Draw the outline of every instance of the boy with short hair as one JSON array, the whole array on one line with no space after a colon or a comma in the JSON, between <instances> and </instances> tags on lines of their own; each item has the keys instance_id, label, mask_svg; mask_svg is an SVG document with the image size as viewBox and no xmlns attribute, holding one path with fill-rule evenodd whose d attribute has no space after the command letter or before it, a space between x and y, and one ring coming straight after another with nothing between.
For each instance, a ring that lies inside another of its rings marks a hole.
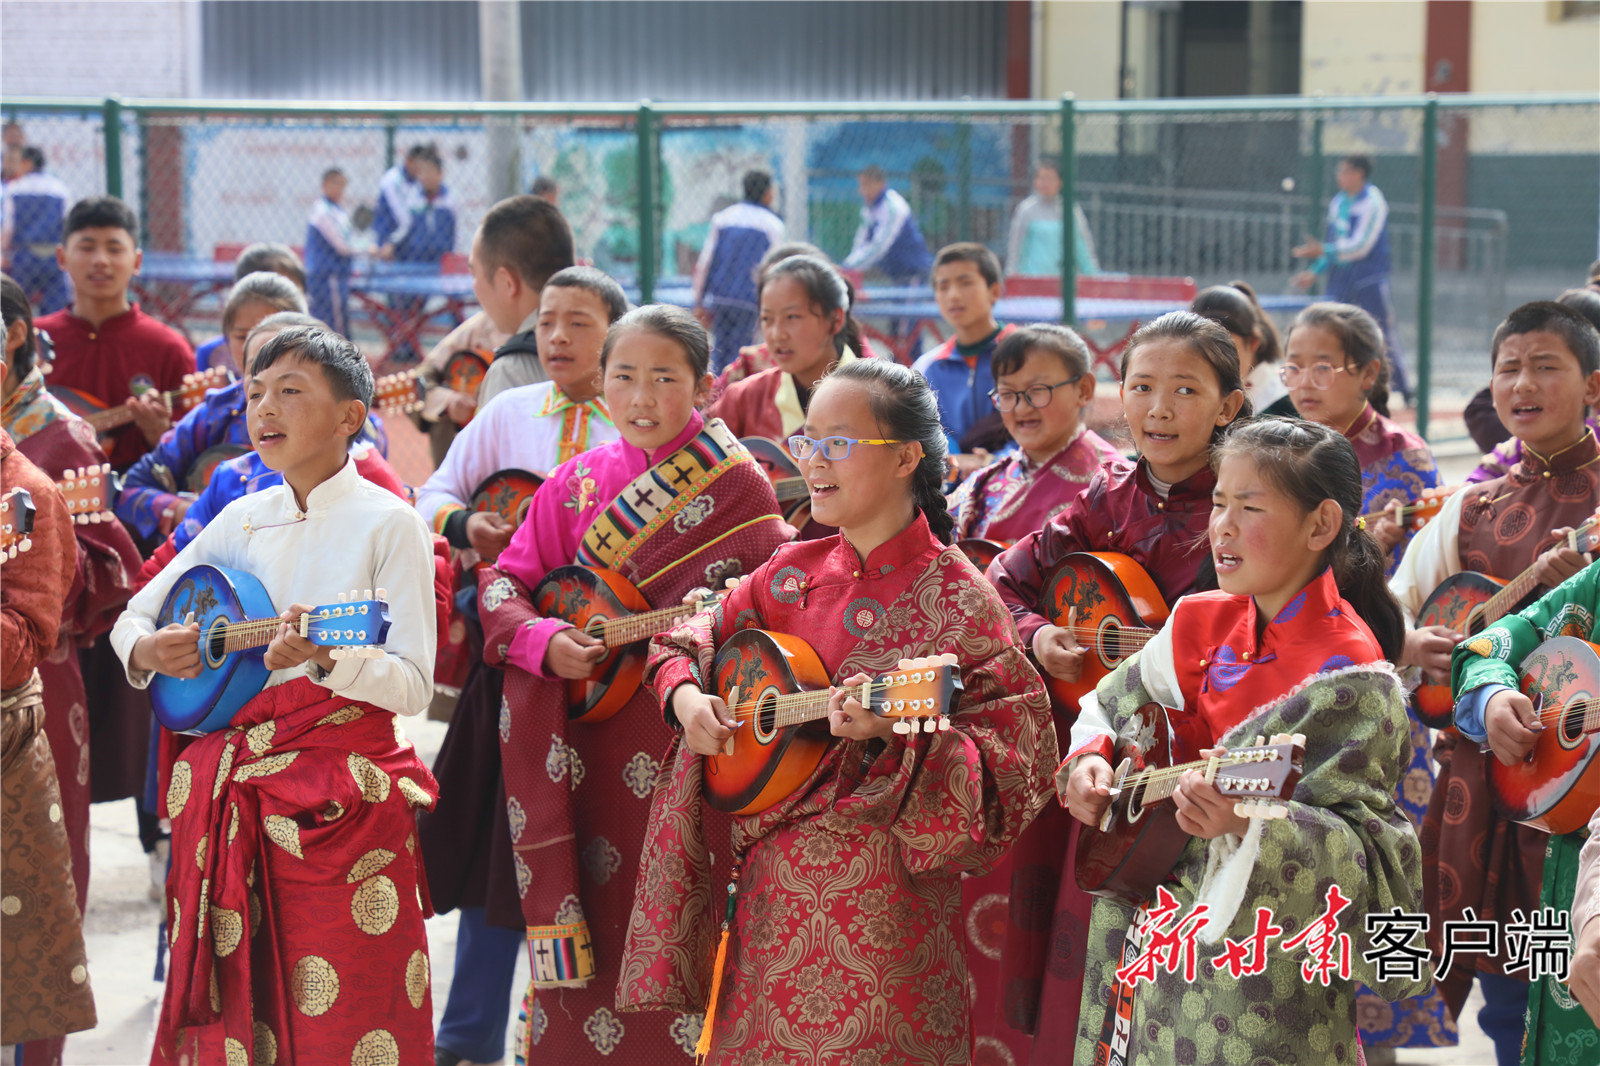
<instances>
[{"instance_id":1,"label":"boy with short hair","mask_svg":"<svg viewBox=\"0 0 1600 1066\"><path fill-rule=\"evenodd\" d=\"M419 833L435 905L460 911L456 975L436 1038L441 1061L492 1062L503 1056L508 1019L507 1006L524 927L501 786L500 748L497 741L503 695L503 672L474 656L435 769L444 799L441 806L419 820ZM601 394L600 355L608 327L627 311L627 298L616 281L593 267L568 267L544 282L533 332L549 381L511 388L489 400L453 442L444 461L417 494L417 509L454 547L474 549L492 563L508 543L516 527L498 513L467 510L474 489L498 469L517 468L543 474L576 455L620 437ZM469 644L482 644L481 632L471 610ZM506 312L491 290L488 306Z\"/></svg>"},{"instance_id":2,"label":"boy with short hair","mask_svg":"<svg viewBox=\"0 0 1600 1066\"><path fill-rule=\"evenodd\" d=\"M1534 564L1540 585L1555 586L1588 563L1565 545L1564 532L1582 523L1600 504L1600 447L1585 420L1586 407L1600 403L1600 336L1580 314L1555 302L1537 301L1513 310L1494 332L1491 390L1498 415L1521 442L1521 458L1508 475L1466 487L1446 500L1438 516L1413 538L1389 585L1411 620L1430 593L1450 575L1471 569L1508 580ZM1547 835L1504 819L1493 809L1486 774L1487 758L1477 745L1441 732L1433 751L1441 768L1423 824L1425 890L1434 938L1470 907L1479 921L1508 922L1516 908L1531 914L1538 904ZM1518 1061L1529 985L1503 973L1509 955L1477 955L1477 973L1486 1000L1479 1024L1495 1042L1501 1063ZM1461 636L1439 627L1408 631L1402 664L1420 667L1435 681L1449 678L1451 652ZM1439 987L1453 1014L1460 1014L1475 973L1465 965L1453 968ZM1468 737L1484 736L1482 717L1458 708L1457 724Z\"/></svg>"},{"instance_id":3,"label":"boy with short hair","mask_svg":"<svg viewBox=\"0 0 1600 1066\"><path fill-rule=\"evenodd\" d=\"M253 574L283 616L262 661L271 672L264 689L234 716L232 729L207 734L184 751L167 794L175 857L167 885L172 961L153 1060L218 1062L256 1050L261 1059L415 1062L433 1042L427 952L413 809L433 804L437 788L393 717L421 713L431 701L435 635L431 539L414 509L358 475L347 450L364 421L374 386L367 362L349 341L321 328L286 329L264 347L250 365L247 418L256 452L285 482L232 502L133 599L111 635L132 684L146 686L155 672L193 678L201 669L197 624L155 625L161 606L188 569L203 562ZM348 589L385 590L391 625L378 657L333 659L291 625L312 604L331 604Z\"/></svg>"},{"instance_id":4,"label":"boy with short hair","mask_svg":"<svg viewBox=\"0 0 1600 1066\"><path fill-rule=\"evenodd\" d=\"M335 167L324 171L321 181L321 195L313 206L307 226L305 244L306 291L310 314L341 335L349 336L348 309L354 249L352 224L349 216L340 203L349 181L343 171Z\"/></svg>"},{"instance_id":5,"label":"boy with short hair","mask_svg":"<svg viewBox=\"0 0 1600 1066\"><path fill-rule=\"evenodd\" d=\"M917 360L913 367L926 378L936 395L951 454L963 476L990 462L989 449L997 449L1010 440L988 395L994 388L991 362L996 345L1015 328L1001 326L994 317L994 306L1003 291L999 259L985 246L971 242L960 242L941 249L934 261L933 288L941 314L954 330L952 337Z\"/></svg>"},{"instance_id":6,"label":"boy with short hair","mask_svg":"<svg viewBox=\"0 0 1600 1066\"><path fill-rule=\"evenodd\" d=\"M195 370L195 359L187 341L177 331L149 316L128 299L128 286L142 264L137 217L124 202L113 197L92 197L76 202L68 213L56 260L72 279L74 294L71 306L35 320L38 329L48 334L56 347L49 385L78 389L109 405L126 404L133 412L134 424L115 431L107 451L114 468L124 470L155 444L170 425L170 412L159 393L180 388L185 375Z\"/></svg>"},{"instance_id":7,"label":"boy with short hair","mask_svg":"<svg viewBox=\"0 0 1600 1066\"><path fill-rule=\"evenodd\" d=\"M507 338L498 347L477 396L465 396L436 386L442 361L469 343L440 344L422 369L421 378L432 386L420 423L428 430L436 464L441 461L459 426L472 417L476 407L506 389L546 380L533 329L539 310L541 289L551 275L574 265L574 243L571 228L557 206L533 195L518 195L497 203L485 216L473 238L469 260L474 292L481 311L451 334L469 338L474 321Z\"/></svg>"}]
</instances>

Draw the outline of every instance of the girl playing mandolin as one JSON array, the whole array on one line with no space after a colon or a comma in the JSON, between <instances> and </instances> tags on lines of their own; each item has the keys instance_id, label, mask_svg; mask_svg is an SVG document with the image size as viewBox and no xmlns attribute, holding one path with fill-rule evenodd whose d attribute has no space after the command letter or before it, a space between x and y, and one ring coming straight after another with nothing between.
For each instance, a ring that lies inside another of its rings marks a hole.
<instances>
[{"instance_id":1,"label":"girl playing mandolin","mask_svg":"<svg viewBox=\"0 0 1600 1066\"><path fill-rule=\"evenodd\" d=\"M1249 413L1234 342L1223 327L1194 313L1172 312L1139 329L1124 349L1121 367L1123 410L1140 457L1137 464L1107 464L1067 508L998 557L987 570L1042 673L1067 682L1079 681L1086 649L1076 640L1072 615L1057 624L1043 616L1047 580L1067 555L1080 552L1117 552L1146 570L1166 604L1195 589L1206 557L1204 537L1215 479L1210 463L1212 445L1235 419ZM1003 964L1008 995L1017 1005L1007 1019L1014 1027L1034 1032L1050 1063L1071 1039L1082 974L1076 947L1091 903L1067 874L1069 820L1054 811L1044 813L1014 854L1011 863L1025 883L1035 886L1029 897L1012 900ZM1078 708L1055 701L1058 732L1069 728ZM1054 935L1040 936L1047 922L1055 925Z\"/></svg>"},{"instance_id":2,"label":"girl playing mandolin","mask_svg":"<svg viewBox=\"0 0 1600 1066\"><path fill-rule=\"evenodd\" d=\"M1304 769L1281 821L1242 819L1208 774L1183 772L1174 795L1177 828L1192 836L1170 874L1149 871L1180 906L1165 930L1200 912L1195 976L1157 967L1151 980L1117 981L1125 944L1149 915L1154 893L1137 910L1116 899L1096 900L1087 942L1088 967L1077 1035L1077 1061L1204 1062L1354 1063L1360 1061L1356 998L1360 980L1394 997L1416 991L1402 979L1382 983L1361 954L1370 946L1359 915L1420 904L1420 843L1393 794L1408 751L1404 694L1387 659L1397 655L1403 636L1403 615L1382 581L1383 559L1375 540L1356 522L1362 487L1354 450L1342 434L1301 420L1270 419L1238 426L1218 447L1209 540L1221 590L1186 596L1154 639L1086 696L1057 780L1065 802L1078 820L1096 826L1111 800L1113 744L1149 753L1154 740L1137 726L1146 704L1163 705L1173 734L1210 738L1204 758L1248 746L1258 737L1303 734ZM1314 943L1293 941L1338 906L1339 897L1349 904L1337 924L1332 969L1301 972L1319 959ZM1263 936L1261 969L1249 964L1249 946ZM1278 931L1259 933L1262 907ZM1123 786L1133 800L1145 782L1130 779Z\"/></svg>"},{"instance_id":3,"label":"girl playing mandolin","mask_svg":"<svg viewBox=\"0 0 1600 1066\"><path fill-rule=\"evenodd\" d=\"M534 971L516 1044L528 1062L661 1063L691 1050L699 1031L696 1005L675 1013L619 1017L615 993L651 794L670 733L657 714L655 698L641 688L607 721L569 722L567 681L587 678L608 649L593 635L539 611L530 592L554 569L575 563L618 572L656 608L678 604L688 591L752 572L791 536L766 475L719 420L707 420L695 409L709 388L709 339L704 328L682 309L653 305L635 309L611 326L600 355L606 405L622 437L559 464L535 493L525 520L479 583L486 663L505 666L505 696L498 727L514 868Z\"/></svg>"},{"instance_id":4,"label":"girl playing mandolin","mask_svg":"<svg viewBox=\"0 0 1600 1066\"><path fill-rule=\"evenodd\" d=\"M835 537L786 546L717 605L655 640L649 677L683 735L669 774L658 788L617 1000L626 1007L709 1011L700 1048L713 1062L966 1061L973 1051L960 904L960 875L993 867L1041 806L1056 742L1042 685L1018 650L1015 627L991 588L950 541L951 523L942 494L947 445L932 390L914 371L886 361L859 361L834 371L817 386L802 433L789 443L808 480L816 519L841 530ZM802 635L833 682L821 758L790 794L734 823L732 893L719 892L725 848L702 827L702 792L711 787L705 756L723 754L749 704L705 692L717 649L750 629ZM864 709L853 688L913 657L954 654L965 691L948 730L895 733L889 720ZM708 966L724 914L718 964Z\"/></svg>"}]
</instances>

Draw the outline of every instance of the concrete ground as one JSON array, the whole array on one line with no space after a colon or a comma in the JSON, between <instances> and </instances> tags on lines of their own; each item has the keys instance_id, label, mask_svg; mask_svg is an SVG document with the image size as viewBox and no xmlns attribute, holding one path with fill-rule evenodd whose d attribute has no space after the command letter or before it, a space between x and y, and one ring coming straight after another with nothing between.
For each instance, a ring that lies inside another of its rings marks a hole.
<instances>
[{"instance_id":1,"label":"concrete ground","mask_svg":"<svg viewBox=\"0 0 1600 1066\"><path fill-rule=\"evenodd\" d=\"M148 897L149 867L138 842L132 801L94 806L91 821L93 868L86 925L90 969L99 1015L98 1028L69 1037L65 1059L68 1064L113 1064L127 1066L148 1061L163 986L153 979L159 905ZM1368 1053L1369 1062L1446 1066L1494 1066L1493 1046L1476 1025L1476 1012L1482 1001L1475 989L1461 1022L1460 1045L1453 1048L1398 1051L1391 1059L1376 1050ZM427 923L436 1019L441 1014L453 974L457 916L452 914L434 918ZM446 730L443 722L410 719L404 725L425 763L431 765ZM1442 449L1439 458L1445 484L1457 482L1476 462L1477 456L1469 446ZM513 989L512 1018L527 980L527 961L521 960Z\"/></svg>"}]
</instances>

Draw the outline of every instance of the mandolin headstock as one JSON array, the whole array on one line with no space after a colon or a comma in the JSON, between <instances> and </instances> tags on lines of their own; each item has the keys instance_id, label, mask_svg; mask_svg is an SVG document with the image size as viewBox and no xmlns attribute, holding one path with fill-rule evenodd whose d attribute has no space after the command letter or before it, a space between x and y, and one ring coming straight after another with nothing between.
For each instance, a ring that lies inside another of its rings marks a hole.
<instances>
[{"instance_id":1,"label":"mandolin headstock","mask_svg":"<svg viewBox=\"0 0 1600 1066\"><path fill-rule=\"evenodd\" d=\"M173 394L173 412L175 416L186 412L199 404L210 390L227 387L233 378L225 367L213 367L206 370L189 373L184 377L180 386Z\"/></svg>"},{"instance_id":2,"label":"mandolin headstock","mask_svg":"<svg viewBox=\"0 0 1600 1066\"><path fill-rule=\"evenodd\" d=\"M963 687L955 653L945 653L937 656L901 660L896 671L882 675L870 682L870 699L862 702L876 715L895 719L894 731L905 735L918 730L929 732L950 729L949 716L953 713Z\"/></svg>"},{"instance_id":3,"label":"mandolin headstock","mask_svg":"<svg viewBox=\"0 0 1600 1066\"><path fill-rule=\"evenodd\" d=\"M391 624L385 589L380 588L374 593L373 589L357 590L341 595L338 603L316 607L302 616L301 635L318 645L332 648L331 656L337 660L348 657L375 658L384 655L379 645L384 643Z\"/></svg>"},{"instance_id":4,"label":"mandolin headstock","mask_svg":"<svg viewBox=\"0 0 1600 1066\"><path fill-rule=\"evenodd\" d=\"M18 488L0 498L0 563L14 558L30 549L32 545L30 534L33 530L36 510L30 493L25 489Z\"/></svg>"},{"instance_id":5,"label":"mandolin headstock","mask_svg":"<svg viewBox=\"0 0 1600 1066\"><path fill-rule=\"evenodd\" d=\"M67 469L57 483L68 512L76 524L90 524L111 521L114 517L110 508L120 487L109 463L76 469Z\"/></svg>"},{"instance_id":6,"label":"mandolin headstock","mask_svg":"<svg viewBox=\"0 0 1600 1066\"><path fill-rule=\"evenodd\" d=\"M418 375L414 369L382 376L374 382L374 408L387 413L410 413L421 410L424 404L422 390L418 382Z\"/></svg>"},{"instance_id":7,"label":"mandolin headstock","mask_svg":"<svg viewBox=\"0 0 1600 1066\"><path fill-rule=\"evenodd\" d=\"M1291 795L1303 772L1305 738L1303 734L1277 734L1270 738L1258 738L1254 745L1228 750L1222 755L1211 761L1215 768L1210 781L1223 796L1240 798L1234 806L1234 814L1248 818L1284 818L1288 812L1286 806L1275 802Z\"/></svg>"}]
</instances>

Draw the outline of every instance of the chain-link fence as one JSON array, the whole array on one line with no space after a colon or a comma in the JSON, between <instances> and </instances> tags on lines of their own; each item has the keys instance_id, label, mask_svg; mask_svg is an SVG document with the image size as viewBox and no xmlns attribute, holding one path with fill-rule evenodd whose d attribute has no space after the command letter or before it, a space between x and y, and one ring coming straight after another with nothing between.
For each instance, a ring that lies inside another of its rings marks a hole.
<instances>
[{"instance_id":1,"label":"chain-link fence","mask_svg":"<svg viewBox=\"0 0 1600 1066\"><path fill-rule=\"evenodd\" d=\"M455 213L454 256L435 264L441 277L463 273L472 232L497 194L549 178L577 236L579 253L644 296L683 300L713 213L740 198L743 172L763 168L776 177L776 207L791 239L808 239L841 262L849 255L863 214L857 174L874 165L906 200L931 249L956 240L982 241L1002 258L1009 274L1038 278L1031 295L1075 297L1059 313L1112 340L1128 326L1116 309L1119 278L1191 278L1199 287L1242 277L1286 320L1294 308L1292 248L1323 233L1337 160L1357 152L1373 159L1372 181L1388 199L1395 322L1414 388L1421 379L1419 421L1459 404L1486 379L1487 340L1495 323L1516 303L1582 283L1600 232L1600 98L1420 99L1065 102L1038 101L892 105L594 106L587 110L534 105L343 107L333 105L12 100L0 105L75 195L114 191L138 208L145 228L144 247L162 263L218 263L257 239L302 246L323 170L338 165L350 178L343 204L361 221L382 176L416 143L437 146ZM436 301L425 338L438 335L469 302L459 276ZM938 320L903 284L878 307L896 322ZM216 288L202 299L175 302L196 338L216 328ZM383 318L357 319L357 338L381 353ZM904 281L869 272L867 289ZM192 285L193 273L177 270L168 286ZM1436 255L1421 254L1430 233Z\"/></svg>"}]
</instances>

